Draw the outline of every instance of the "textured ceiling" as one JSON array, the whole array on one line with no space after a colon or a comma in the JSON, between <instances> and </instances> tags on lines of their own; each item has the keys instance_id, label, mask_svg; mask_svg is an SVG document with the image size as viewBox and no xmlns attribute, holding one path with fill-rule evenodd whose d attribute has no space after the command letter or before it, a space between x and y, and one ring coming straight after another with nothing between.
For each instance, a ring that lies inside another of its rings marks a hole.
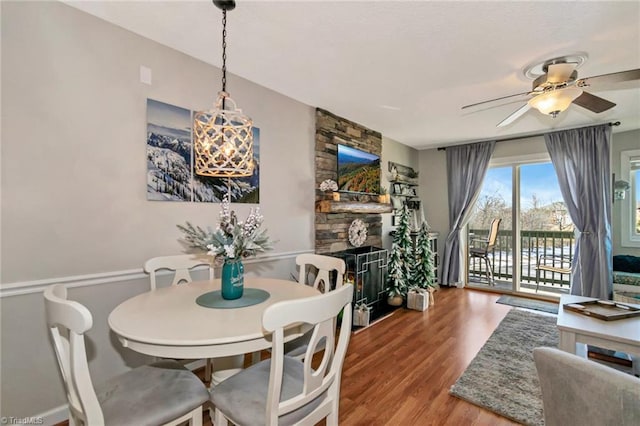
<instances>
[{"instance_id":1,"label":"textured ceiling","mask_svg":"<svg viewBox=\"0 0 640 426\"><path fill-rule=\"evenodd\" d=\"M463 111L462 105L527 91L532 82L523 75L523 68L535 62L575 52L586 52L590 58L578 69L579 78L640 68L640 2L507 2L348 1L238 1L236 9L228 13L228 71L314 107L320 107L381 132L385 136L407 145L420 149L471 141L517 136L618 120L623 123L615 132L640 128L640 81L590 88L592 93L616 103L616 107L599 115L574 105L555 119L532 110L506 128L496 128L499 122L523 104L511 102ZM66 3L153 40L217 66L221 66L221 12L207 0L196 1L70 1Z\"/></svg>"}]
</instances>

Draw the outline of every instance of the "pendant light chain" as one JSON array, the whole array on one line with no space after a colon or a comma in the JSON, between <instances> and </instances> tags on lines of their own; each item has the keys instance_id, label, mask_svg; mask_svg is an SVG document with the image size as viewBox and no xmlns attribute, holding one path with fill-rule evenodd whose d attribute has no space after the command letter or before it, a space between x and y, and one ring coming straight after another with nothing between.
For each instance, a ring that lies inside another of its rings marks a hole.
<instances>
[{"instance_id":1,"label":"pendant light chain","mask_svg":"<svg viewBox=\"0 0 640 426\"><path fill-rule=\"evenodd\" d=\"M227 12L225 8L223 11L223 17L222 22L223 26L222 39L222 91L226 93L226 45L227 47L226 41L226 37L227 33L226 28L227 16Z\"/></svg>"},{"instance_id":2,"label":"pendant light chain","mask_svg":"<svg viewBox=\"0 0 640 426\"><path fill-rule=\"evenodd\" d=\"M255 164L253 156L253 121L238 108L235 102L226 91L226 62L227 10L232 10L236 3L232 0L213 0L213 4L222 10L222 90L219 92L213 109L194 113L193 125L194 145L194 165L195 173L200 176L221 177L243 177L252 176L255 168ZM231 181L227 179L227 193L231 194Z\"/></svg>"}]
</instances>

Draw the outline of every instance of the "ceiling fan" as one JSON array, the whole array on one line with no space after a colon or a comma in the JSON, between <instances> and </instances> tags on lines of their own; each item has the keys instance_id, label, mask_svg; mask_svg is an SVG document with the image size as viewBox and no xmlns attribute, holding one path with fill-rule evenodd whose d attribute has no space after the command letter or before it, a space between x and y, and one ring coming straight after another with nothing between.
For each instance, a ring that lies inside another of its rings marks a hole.
<instances>
[{"instance_id":1,"label":"ceiling fan","mask_svg":"<svg viewBox=\"0 0 640 426\"><path fill-rule=\"evenodd\" d=\"M530 109L534 108L555 118L573 103L595 113L600 113L613 108L616 104L585 91L584 88L606 83L617 83L640 79L640 69L636 69L583 78L578 79L577 67L583 63L587 56L583 55L563 56L547 60L540 64L530 66L525 69L525 75L534 79L531 91L506 96L463 106L462 109L469 108L497 101L518 97L530 97L526 103L498 124L497 127L504 127L515 121Z\"/></svg>"}]
</instances>

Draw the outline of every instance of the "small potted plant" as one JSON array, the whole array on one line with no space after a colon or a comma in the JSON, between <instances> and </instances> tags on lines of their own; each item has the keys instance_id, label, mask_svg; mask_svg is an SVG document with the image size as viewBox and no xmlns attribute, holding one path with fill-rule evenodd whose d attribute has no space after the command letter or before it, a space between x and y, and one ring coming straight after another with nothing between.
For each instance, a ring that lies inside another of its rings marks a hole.
<instances>
[{"instance_id":1,"label":"small potted plant","mask_svg":"<svg viewBox=\"0 0 640 426\"><path fill-rule=\"evenodd\" d=\"M414 184L418 183L418 179L419 173L416 171L412 169L408 171L406 175L407 177L407 182L410 183Z\"/></svg>"},{"instance_id":2,"label":"small potted plant","mask_svg":"<svg viewBox=\"0 0 640 426\"><path fill-rule=\"evenodd\" d=\"M390 196L386 187L382 186L380 186L378 201L381 203L385 203L386 204L390 203Z\"/></svg>"},{"instance_id":3,"label":"small potted plant","mask_svg":"<svg viewBox=\"0 0 640 426\"><path fill-rule=\"evenodd\" d=\"M338 191L338 186L336 182L330 179L327 179L322 182L321 183L319 188L322 192L327 193L332 190L332 197L334 201L339 201L340 199L340 193L336 191Z\"/></svg>"}]
</instances>

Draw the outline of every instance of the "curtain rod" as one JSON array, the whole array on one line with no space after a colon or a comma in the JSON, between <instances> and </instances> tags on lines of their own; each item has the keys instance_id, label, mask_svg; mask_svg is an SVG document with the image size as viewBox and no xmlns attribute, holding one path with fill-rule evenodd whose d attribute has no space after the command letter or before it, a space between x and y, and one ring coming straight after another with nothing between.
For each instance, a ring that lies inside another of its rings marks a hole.
<instances>
[{"instance_id":1,"label":"curtain rod","mask_svg":"<svg viewBox=\"0 0 640 426\"><path fill-rule=\"evenodd\" d=\"M520 136L514 137L507 137L499 139L492 139L482 140L474 142L471 142L463 144L458 145L464 145L489 141L501 142L504 141L512 141L534 137L542 136L545 134L551 132L540 133ZM597 126L595 125L590 125L588 126L565 129L553 130L555 131L559 131L574 130L582 128ZM619 120L614 122L610 122L606 124L612 127L618 126L622 123ZM440 151L445 151L447 147L438 147L437 150ZM459 146L457 145L451 145L448 147Z\"/></svg>"}]
</instances>

